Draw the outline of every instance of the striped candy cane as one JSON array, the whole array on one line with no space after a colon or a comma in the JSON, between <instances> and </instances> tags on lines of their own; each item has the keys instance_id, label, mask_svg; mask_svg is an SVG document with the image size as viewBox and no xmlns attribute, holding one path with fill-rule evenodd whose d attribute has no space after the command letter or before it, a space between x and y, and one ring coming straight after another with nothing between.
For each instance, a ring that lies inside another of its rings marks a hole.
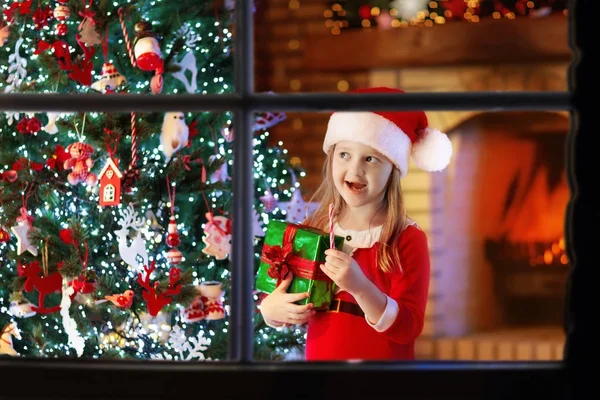
<instances>
[{"instance_id":1,"label":"striped candy cane","mask_svg":"<svg viewBox=\"0 0 600 400\"><path fill-rule=\"evenodd\" d=\"M136 117L136 113L132 111L131 116L131 121L132 139L132 143L131 148L132 156L130 164L130 168L134 168L136 166L137 160L137 136Z\"/></svg>"},{"instance_id":2,"label":"striped candy cane","mask_svg":"<svg viewBox=\"0 0 600 400\"><path fill-rule=\"evenodd\" d=\"M330 248L335 248L334 236L334 205L330 203L329 208L329 220L330 240Z\"/></svg>"},{"instance_id":3,"label":"striped candy cane","mask_svg":"<svg viewBox=\"0 0 600 400\"><path fill-rule=\"evenodd\" d=\"M126 44L127 49L130 59L131 63L133 67L136 67L137 65L134 52L133 49L127 30L124 20L123 13L124 15L124 10L121 6L118 11L119 18L123 34Z\"/></svg>"},{"instance_id":4,"label":"striped candy cane","mask_svg":"<svg viewBox=\"0 0 600 400\"><path fill-rule=\"evenodd\" d=\"M136 67L137 65L133 48L127 30L124 19L124 10L121 6L118 11L119 18L127 50L132 66ZM132 146L132 158L130 164L130 169L135 167L137 160L137 130L135 122L136 120L136 115L133 111L131 114Z\"/></svg>"}]
</instances>

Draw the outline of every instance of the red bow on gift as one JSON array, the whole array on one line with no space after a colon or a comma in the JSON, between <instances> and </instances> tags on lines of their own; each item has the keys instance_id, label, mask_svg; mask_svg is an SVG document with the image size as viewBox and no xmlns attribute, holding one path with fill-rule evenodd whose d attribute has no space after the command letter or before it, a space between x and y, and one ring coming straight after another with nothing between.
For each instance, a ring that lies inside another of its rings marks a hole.
<instances>
[{"instance_id":1,"label":"red bow on gift","mask_svg":"<svg viewBox=\"0 0 600 400\"><path fill-rule=\"evenodd\" d=\"M270 265L270 266L267 272L271 278L277 279L277 287L282 280L283 280L290 270L288 263L289 263L289 259L292 254L293 244L290 241L282 246L275 246L265 249L263 256L263 260Z\"/></svg>"}]
</instances>

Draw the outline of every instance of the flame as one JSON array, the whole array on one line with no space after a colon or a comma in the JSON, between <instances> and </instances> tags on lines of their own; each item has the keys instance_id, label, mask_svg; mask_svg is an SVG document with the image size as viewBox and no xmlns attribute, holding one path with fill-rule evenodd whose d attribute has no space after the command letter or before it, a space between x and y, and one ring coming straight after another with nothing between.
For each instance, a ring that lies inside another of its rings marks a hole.
<instances>
[{"instance_id":1,"label":"flame","mask_svg":"<svg viewBox=\"0 0 600 400\"><path fill-rule=\"evenodd\" d=\"M564 237L559 240L551 243L545 248L541 254L537 254L530 257L529 263L531 267L536 267L542 265L546 265L548 266L560 263L560 264L564 265L568 265L568 258L566 254L565 243Z\"/></svg>"}]
</instances>

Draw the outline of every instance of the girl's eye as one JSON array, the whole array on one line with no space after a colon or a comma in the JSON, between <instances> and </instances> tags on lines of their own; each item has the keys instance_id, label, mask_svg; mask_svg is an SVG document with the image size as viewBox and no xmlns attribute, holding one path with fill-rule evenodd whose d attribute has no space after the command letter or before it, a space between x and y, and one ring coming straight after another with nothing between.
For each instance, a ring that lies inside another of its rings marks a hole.
<instances>
[{"instance_id":1,"label":"girl's eye","mask_svg":"<svg viewBox=\"0 0 600 400\"><path fill-rule=\"evenodd\" d=\"M373 162L373 163L378 161L377 158L376 158L372 156L368 156L367 158L366 156L366 161L370 163Z\"/></svg>"},{"instance_id":2,"label":"girl's eye","mask_svg":"<svg viewBox=\"0 0 600 400\"><path fill-rule=\"evenodd\" d=\"M346 152L340 152L340 157L343 159L348 157L346 156L350 155Z\"/></svg>"}]
</instances>

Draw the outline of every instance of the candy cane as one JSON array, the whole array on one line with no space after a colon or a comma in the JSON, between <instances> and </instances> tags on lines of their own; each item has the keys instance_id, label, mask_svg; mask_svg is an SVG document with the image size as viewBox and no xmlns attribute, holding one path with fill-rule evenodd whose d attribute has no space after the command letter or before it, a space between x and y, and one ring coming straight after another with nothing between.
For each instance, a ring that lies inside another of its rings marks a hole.
<instances>
[{"instance_id":1,"label":"candy cane","mask_svg":"<svg viewBox=\"0 0 600 400\"><path fill-rule=\"evenodd\" d=\"M135 56L131 42L128 34L123 15L125 10L121 7L118 11L119 18L124 38L126 43L127 51L129 55L132 66L135 67L137 66ZM136 113L132 111L131 116L132 144L132 158L130 164L130 168L134 168L137 162L137 128L135 123L136 117Z\"/></svg>"},{"instance_id":2,"label":"candy cane","mask_svg":"<svg viewBox=\"0 0 600 400\"><path fill-rule=\"evenodd\" d=\"M335 248L334 235L334 207L333 203L329 205L329 221L330 241L330 248Z\"/></svg>"},{"instance_id":3,"label":"candy cane","mask_svg":"<svg viewBox=\"0 0 600 400\"><path fill-rule=\"evenodd\" d=\"M137 129L135 121L136 121L136 113L132 111L131 116L131 121L132 139L132 143L131 148L132 156L130 164L130 168L134 168L136 166L137 160Z\"/></svg>"},{"instance_id":4,"label":"candy cane","mask_svg":"<svg viewBox=\"0 0 600 400\"><path fill-rule=\"evenodd\" d=\"M129 38L123 16L124 12L124 11L123 7L119 8L118 13L124 38L126 43L127 50L129 55L132 66L135 67L137 66L135 56L131 42Z\"/></svg>"}]
</instances>

